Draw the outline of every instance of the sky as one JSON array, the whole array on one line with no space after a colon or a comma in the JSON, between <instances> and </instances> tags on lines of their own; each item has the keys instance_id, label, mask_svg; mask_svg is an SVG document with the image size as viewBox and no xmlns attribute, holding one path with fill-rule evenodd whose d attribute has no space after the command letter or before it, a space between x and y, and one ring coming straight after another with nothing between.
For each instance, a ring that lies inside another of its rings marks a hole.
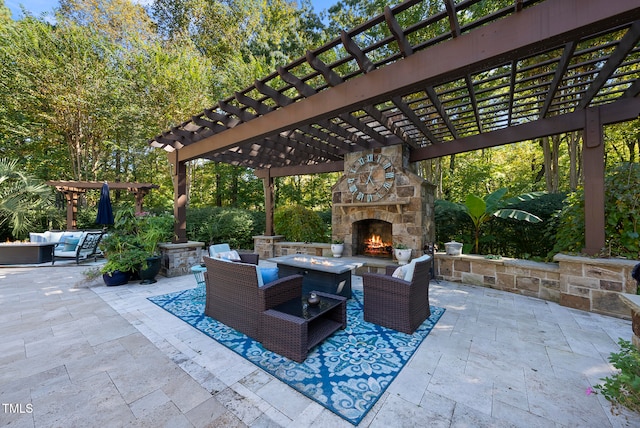
<instances>
[{"instance_id":1,"label":"sky","mask_svg":"<svg viewBox=\"0 0 640 428\"><path fill-rule=\"evenodd\" d=\"M22 17L21 6L22 5L35 16L39 17L43 13L47 13L53 15L53 9L58 6L58 0L4 0L5 4L12 12L13 19L18 19ZM328 8L340 0L312 0L311 2L314 6L316 13L318 13ZM141 0L137 3L150 3L152 0Z\"/></svg>"}]
</instances>

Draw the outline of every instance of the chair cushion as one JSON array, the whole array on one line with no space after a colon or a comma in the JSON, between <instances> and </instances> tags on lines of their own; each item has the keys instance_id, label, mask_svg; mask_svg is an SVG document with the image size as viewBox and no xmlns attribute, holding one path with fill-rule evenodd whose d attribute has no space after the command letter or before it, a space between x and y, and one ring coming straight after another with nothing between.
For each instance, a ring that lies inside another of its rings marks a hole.
<instances>
[{"instance_id":1,"label":"chair cushion","mask_svg":"<svg viewBox=\"0 0 640 428\"><path fill-rule=\"evenodd\" d=\"M67 237L64 242L63 251L75 251L76 248L80 239L81 238Z\"/></svg>"},{"instance_id":2,"label":"chair cushion","mask_svg":"<svg viewBox=\"0 0 640 428\"><path fill-rule=\"evenodd\" d=\"M228 252L231 251L229 244L224 243L222 244L214 244L209 247L209 253L210 257L216 257L214 256L218 253Z\"/></svg>"},{"instance_id":3,"label":"chair cushion","mask_svg":"<svg viewBox=\"0 0 640 428\"><path fill-rule=\"evenodd\" d=\"M393 272L392 277L404 280L406 273L405 267L404 266L400 266Z\"/></svg>"},{"instance_id":4,"label":"chair cushion","mask_svg":"<svg viewBox=\"0 0 640 428\"><path fill-rule=\"evenodd\" d=\"M431 255L426 254L422 256L412 260L411 262L406 265L405 264L406 268L404 280L410 282L414 279L413 278L415 267L415 263L424 261L429 260L431 259Z\"/></svg>"},{"instance_id":5,"label":"chair cushion","mask_svg":"<svg viewBox=\"0 0 640 428\"><path fill-rule=\"evenodd\" d=\"M278 279L278 268L276 267L268 268L264 267L260 267L259 270L262 282L263 285L274 281Z\"/></svg>"},{"instance_id":6,"label":"chair cushion","mask_svg":"<svg viewBox=\"0 0 640 428\"><path fill-rule=\"evenodd\" d=\"M45 234L43 233L35 233L31 232L29 233L30 237L29 239L30 241L31 242L47 242L47 238Z\"/></svg>"},{"instance_id":7,"label":"chair cushion","mask_svg":"<svg viewBox=\"0 0 640 428\"><path fill-rule=\"evenodd\" d=\"M240 256L236 250L231 250L229 251L223 252L219 252L214 254L214 258L217 258L226 260L237 261L241 260Z\"/></svg>"}]
</instances>

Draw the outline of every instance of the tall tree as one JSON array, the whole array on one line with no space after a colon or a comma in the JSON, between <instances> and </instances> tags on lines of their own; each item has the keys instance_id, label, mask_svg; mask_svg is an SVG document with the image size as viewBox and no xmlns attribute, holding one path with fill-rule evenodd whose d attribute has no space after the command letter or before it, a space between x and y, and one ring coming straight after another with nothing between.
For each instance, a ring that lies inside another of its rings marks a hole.
<instances>
[{"instance_id":1,"label":"tall tree","mask_svg":"<svg viewBox=\"0 0 640 428\"><path fill-rule=\"evenodd\" d=\"M162 177L167 177L168 167L166 157L161 151L149 149L147 142L152 136L182 121L184 117L210 104L211 68L207 59L203 58L188 39L167 41L140 36L139 32L111 33L93 22L114 22L118 16L88 19L88 25L75 21L73 12L70 16L59 15L60 21L56 27L29 16L0 32L0 57L4 63L13 66L0 68L0 106L0 128L6 132L3 138L13 143L1 149L4 155L19 156L28 151L27 163L43 178L138 181L151 181L161 167ZM123 8L129 3L121 2Z\"/></svg>"}]
</instances>

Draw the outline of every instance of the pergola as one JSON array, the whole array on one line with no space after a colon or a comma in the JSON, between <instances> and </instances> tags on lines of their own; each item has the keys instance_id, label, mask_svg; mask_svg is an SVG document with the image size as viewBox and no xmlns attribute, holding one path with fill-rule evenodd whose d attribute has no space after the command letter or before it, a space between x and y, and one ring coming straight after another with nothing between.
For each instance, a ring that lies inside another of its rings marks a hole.
<instances>
[{"instance_id":1,"label":"pergola","mask_svg":"<svg viewBox=\"0 0 640 428\"><path fill-rule=\"evenodd\" d=\"M628 0L513 0L509 1L443 0L440 12L429 12L428 2L409 0L370 20L287 65L151 140L149 144L166 150L174 167L176 234L178 243L186 241L185 216L186 192L185 162L200 158L252 168L264 182L267 217L267 235L272 235L273 177L344 170L344 154L390 145L404 144L412 162L582 130L585 197L585 252L595 254L604 246L604 160L603 125L635 119L640 115L640 3Z\"/></svg>"},{"instance_id":2,"label":"pergola","mask_svg":"<svg viewBox=\"0 0 640 428\"><path fill-rule=\"evenodd\" d=\"M100 190L105 182L83 181L47 181L47 184L55 187L56 189L64 194L67 204L67 230L73 230L77 229L77 220L76 218L78 206L78 199L79 195L85 193L87 190L94 189ZM144 197L148 194L151 189L160 188L157 184L145 183L123 182L106 182L111 190L124 189L134 194L135 198L135 208L136 212L142 212L143 202Z\"/></svg>"}]
</instances>

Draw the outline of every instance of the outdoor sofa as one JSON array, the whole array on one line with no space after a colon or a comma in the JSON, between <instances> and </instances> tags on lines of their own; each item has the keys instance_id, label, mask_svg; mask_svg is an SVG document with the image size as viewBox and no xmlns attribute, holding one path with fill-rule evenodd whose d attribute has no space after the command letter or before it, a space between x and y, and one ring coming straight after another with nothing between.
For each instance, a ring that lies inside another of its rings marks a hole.
<instances>
[{"instance_id":1,"label":"outdoor sofa","mask_svg":"<svg viewBox=\"0 0 640 428\"><path fill-rule=\"evenodd\" d=\"M205 273L206 292L205 305L205 315L215 319L262 343L262 336L261 321L264 311L295 298L302 298L302 275L293 275L278 279L272 269L265 269L253 264L236 262L228 260L213 258L204 256L204 262L207 269Z\"/></svg>"},{"instance_id":2,"label":"outdoor sofa","mask_svg":"<svg viewBox=\"0 0 640 428\"><path fill-rule=\"evenodd\" d=\"M431 255L425 255L413 260L408 264L400 267L391 265L386 267L386 274L368 273L363 273L364 313L364 320L379 325L411 335L430 315L429 290L431 259Z\"/></svg>"},{"instance_id":3,"label":"outdoor sofa","mask_svg":"<svg viewBox=\"0 0 640 428\"><path fill-rule=\"evenodd\" d=\"M100 254L99 244L104 236L104 231L48 231L41 233L30 233L30 242L44 242L55 243L53 263L57 259L68 258L75 259L77 264L92 257L95 261Z\"/></svg>"}]
</instances>

